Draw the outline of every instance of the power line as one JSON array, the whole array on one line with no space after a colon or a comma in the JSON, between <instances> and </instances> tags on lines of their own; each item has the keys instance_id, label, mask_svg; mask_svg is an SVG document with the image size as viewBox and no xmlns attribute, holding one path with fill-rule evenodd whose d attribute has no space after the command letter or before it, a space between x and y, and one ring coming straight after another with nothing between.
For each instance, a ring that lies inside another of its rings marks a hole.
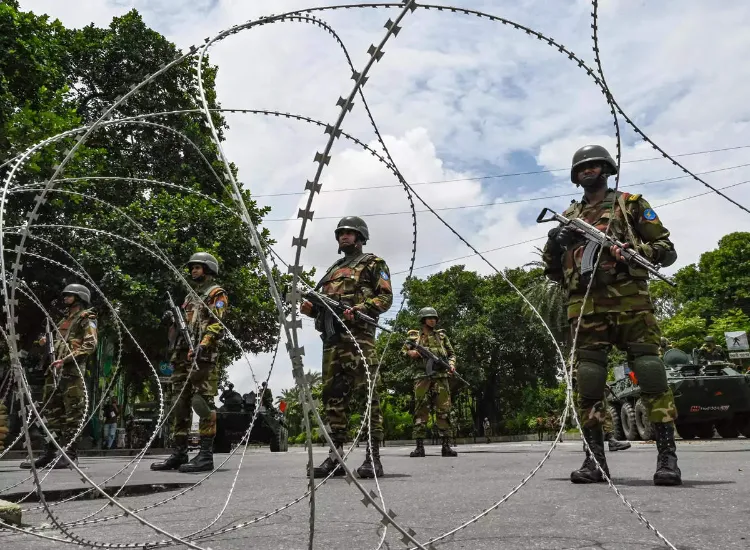
<instances>
[{"instance_id":1,"label":"power line","mask_svg":"<svg viewBox=\"0 0 750 550\"><path fill-rule=\"evenodd\" d=\"M533 175L565 171L569 171L570 167L565 168L520 172L496 174L492 175L463 178L430 181L410 183L410 186L430 185L468 181L477 181L491 179L496 179L529 175ZM351 188L345 188L323 189L319 193L350 192L377 189L402 187L402 184L390 184ZM673 157L683 157L750 148L750 145L732 147L671 155ZM253 198L291 196L297 196L306 195L305 191L299 192L289 192L265 194L254 194ZM636 163L663 159L663 156L623 161L620 164Z\"/></svg>"},{"instance_id":2,"label":"power line","mask_svg":"<svg viewBox=\"0 0 750 550\"><path fill-rule=\"evenodd\" d=\"M548 236L544 236L505 245L480 252L485 254L537 241L546 240ZM423 269L474 257L478 254L471 254L463 256L415 267L413 270ZM710 194L713 194L713 190L679 199L655 206L654 208L661 208ZM750 179L740 182L719 188L721 190L732 188L744 184L750 183ZM407 273L409 269L392 272L392 275Z\"/></svg>"},{"instance_id":3,"label":"power line","mask_svg":"<svg viewBox=\"0 0 750 550\"><path fill-rule=\"evenodd\" d=\"M580 196L580 192L550 196L536 197L500 202L494 202L434 208L433 211L441 211L458 210L474 208L480 208L513 204L543 200ZM689 178L692 179L692 175L687 174L673 177L647 181L620 187L623 188L629 188L646 185ZM411 210L398 211L378 213L358 214L362 217L371 218L376 217L412 214ZM698 175L710 174L750 166L750 162L745 164L737 165L696 173ZM300 218L296 217L290 218L269 218L264 220L264 222L279 222L294 221ZM341 215L334 216L318 216L314 218L317 220L332 219L339 219ZM414 211L420 213L430 212L429 208Z\"/></svg>"}]
</instances>

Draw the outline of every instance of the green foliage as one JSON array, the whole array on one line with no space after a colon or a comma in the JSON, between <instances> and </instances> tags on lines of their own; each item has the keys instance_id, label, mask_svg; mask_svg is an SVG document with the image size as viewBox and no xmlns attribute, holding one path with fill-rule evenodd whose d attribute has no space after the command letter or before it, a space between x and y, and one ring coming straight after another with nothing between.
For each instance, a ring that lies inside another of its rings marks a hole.
<instances>
[{"instance_id":1,"label":"green foliage","mask_svg":"<svg viewBox=\"0 0 750 550\"><path fill-rule=\"evenodd\" d=\"M165 357L166 331L159 322L165 307L163 296L168 289L178 301L188 292L184 282L164 265L162 256L178 267L181 277L188 277L184 263L194 251L209 251L219 259L222 273L217 281L229 292L230 308L224 321L239 342L224 339L221 344L221 367L226 367L244 352L255 353L271 350L278 337L277 314L258 255L249 242L247 228L232 212L234 205L227 191L228 180L208 130L198 114L180 114L159 121L183 133L187 138L146 124L104 126L93 133L65 167L62 178L84 178L57 184L56 189L89 195L85 197L54 191L41 209L35 235L49 239L73 255L105 293L149 360L156 364ZM15 3L0 3L0 159L5 160L44 138L95 121L105 107L181 53L161 35L147 27L136 10L113 19L108 28L67 29L59 22L19 11ZM132 96L117 109L117 117L197 108L196 69L188 58ZM28 283L45 305L51 303L67 283L80 281L74 275L41 259L25 257L23 274L34 273ZM71 137L38 150L15 179L20 184L43 182L75 142ZM132 341L126 341L122 356L127 384L137 393L152 371ZM22 300L24 314L19 321L24 346L39 335L43 314ZM34 193L13 194L7 224L18 224L33 203ZM113 320L101 297L94 294L93 305L100 313L100 335L113 337ZM217 70L204 58L204 83L210 108L218 107L214 86ZM30 251L70 264L70 259L40 241L31 240ZM260 225L269 209L259 208L247 190L242 195L253 222ZM138 178L146 181L92 180L92 175ZM108 233L47 227L43 224L97 229ZM160 180L188 188L184 193L162 186ZM219 113L212 118L221 134L226 125ZM266 229L260 236L269 244L274 243ZM130 239L143 245L141 249L122 239ZM276 274L282 283L287 275Z\"/></svg>"},{"instance_id":2,"label":"green foliage","mask_svg":"<svg viewBox=\"0 0 750 550\"><path fill-rule=\"evenodd\" d=\"M724 345L725 337L724 332L744 331L750 335L750 317L741 310L737 308L726 311L725 314L715 319L709 330L709 334L713 336L716 342Z\"/></svg>"}]
</instances>

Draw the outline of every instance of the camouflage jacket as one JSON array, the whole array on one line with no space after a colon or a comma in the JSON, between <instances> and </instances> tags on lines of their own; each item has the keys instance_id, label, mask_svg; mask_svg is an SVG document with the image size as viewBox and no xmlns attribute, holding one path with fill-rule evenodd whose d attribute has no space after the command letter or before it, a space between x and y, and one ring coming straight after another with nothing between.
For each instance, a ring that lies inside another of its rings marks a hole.
<instances>
[{"instance_id":1,"label":"camouflage jacket","mask_svg":"<svg viewBox=\"0 0 750 550\"><path fill-rule=\"evenodd\" d=\"M203 348L212 348L223 335L223 326L216 320L223 318L228 306L228 298L224 289L210 281L206 281L195 288L195 294L189 294L182 306L189 331L193 338L200 335L201 339L199 343ZM188 345L179 338L177 349L188 349Z\"/></svg>"},{"instance_id":2,"label":"camouflage jacket","mask_svg":"<svg viewBox=\"0 0 750 550\"><path fill-rule=\"evenodd\" d=\"M646 200L638 194L630 194L609 189L602 202L596 205L589 205L584 197L580 202L573 201L570 207L562 214L569 219L580 218L602 231L607 227L614 202L614 216L608 234L623 242L630 243L639 252L652 262L671 265L677 257L669 237L670 234ZM652 310L653 306L648 290L648 274L644 269L616 261L607 248L602 254L595 273L595 280L584 310L584 314L646 310ZM588 282L581 277L581 267L586 240L582 237L563 251L555 242L548 239L543 251L544 273L550 279L563 285L568 295L568 319L578 318Z\"/></svg>"},{"instance_id":3,"label":"camouflage jacket","mask_svg":"<svg viewBox=\"0 0 750 550\"><path fill-rule=\"evenodd\" d=\"M433 331L428 332L417 330L409 330L407 334L407 340L411 340L428 349L433 353L442 359L446 360L451 366L455 367L456 363L456 358L454 350L450 341L444 329L438 329ZM411 371L415 378L424 377L426 374L425 369L428 361L421 357L414 361ZM432 376L436 378L447 378L449 375L447 371L442 371L439 366L434 366ZM406 344L402 348L402 352L405 356L409 350Z\"/></svg>"},{"instance_id":4,"label":"camouflage jacket","mask_svg":"<svg viewBox=\"0 0 750 550\"><path fill-rule=\"evenodd\" d=\"M67 311L65 316L57 326L59 332L53 332L54 342L54 354L56 360L63 360L64 365L73 365L74 358L78 365L83 366L87 357L96 350L98 334L97 323L97 314L91 309L75 308Z\"/></svg>"},{"instance_id":5,"label":"camouflage jacket","mask_svg":"<svg viewBox=\"0 0 750 550\"><path fill-rule=\"evenodd\" d=\"M389 269L384 260L372 254L362 253L349 257L345 256L332 265L318 285L321 293L350 306L363 306L363 312L376 319L391 307L393 298ZM365 336L374 337L375 327L357 320L344 322L354 336ZM321 307L313 306L313 315L319 317L323 312ZM348 335L344 332L341 339L348 340Z\"/></svg>"},{"instance_id":6,"label":"camouflage jacket","mask_svg":"<svg viewBox=\"0 0 750 550\"><path fill-rule=\"evenodd\" d=\"M725 353L722 347L715 344L712 349L708 349L710 348L704 344L702 347L697 350L697 358L702 361L724 361L727 359Z\"/></svg>"}]
</instances>

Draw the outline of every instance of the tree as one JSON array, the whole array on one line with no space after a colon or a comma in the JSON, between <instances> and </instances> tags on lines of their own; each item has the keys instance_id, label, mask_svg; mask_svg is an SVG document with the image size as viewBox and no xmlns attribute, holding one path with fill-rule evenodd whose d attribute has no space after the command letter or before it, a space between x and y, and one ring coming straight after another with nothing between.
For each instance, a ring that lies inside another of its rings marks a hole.
<instances>
[{"instance_id":1,"label":"tree","mask_svg":"<svg viewBox=\"0 0 750 550\"><path fill-rule=\"evenodd\" d=\"M57 185L59 190L85 194L81 196L55 192L41 209L34 234L51 240L74 256L102 289L149 358L154 364L164 357L165 331L159 324L165 306L163 294L169 289L179 301L187 291L156 254L157 247L179 270L194 251L209 251L219 259L221 270L219 281L229 294L231 307L224 321L239 341L222 340L221 360L224 367L240 356L241 351L253 353L271 350L278 336L277 314L259 258L227 192L228 181L207 127L198 114L181 114L159 121L187 136L146 125L109 125L96 131L65 167L63 177L86 178ZM146 26L136 10L114 19L108 28L65 29L60 22L18 11L17 4L0 4L0 123L0 156L8 158L43 138L94 121L105 106L179 55L177 47ZM158 78L118 108L117 117L198 108L194 66L189 58ZM68 282L80 282L75 275L30 255L23 263L26 282L48 305ZM44 181L74 142L73 137L45 148L32 158L16 181L22 184ZM137 390L151 372L133 342L125 342L122 358L128 382ZM20 327L26 344L39 334L43 315L26 301ZM20 193L12 196L9 224L18 225L33 203L34 194ZM114 323L100 296L92 300L100 315L100 335L114 338ZM204 58L204 83L210 108L218 107L214 86L216 69ZM71 265L71 260L49 245L32 239L29 250ZM246 190L242 197L256 226L270 210L258 207ZM91 175L139 178L145 181L93 180ZM157 181L174 183L195 192L179 192L161 185ZM219 113L212 116L221 136L226 125ZM65 225L83 229L44 228L43 225ZM260 235L266 243L274 243L265 228ZM123 237L140 243L142 248L131 245ZM277 280L283 282L286 276L278 274ZM137 228L124 215L141 225Z\"/></svg>"}]
</instances>

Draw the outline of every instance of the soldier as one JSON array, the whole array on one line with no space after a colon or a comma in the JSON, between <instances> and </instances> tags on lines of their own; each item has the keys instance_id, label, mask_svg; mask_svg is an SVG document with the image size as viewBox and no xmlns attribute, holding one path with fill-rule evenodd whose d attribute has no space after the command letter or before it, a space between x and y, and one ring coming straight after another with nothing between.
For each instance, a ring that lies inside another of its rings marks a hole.
<instances>
[{"instance_id":1,"label":"soldier","mask_svg":"<svg viewBox=\"0 0 750 550\"><path fill-rule=\"evenodd\" d=\"M660 334L648 288L648 272L637 266L628 264L617 245L602 251L599 265L595 266L591 291L584 305L583 299L592 275L582 273L583 253L586 242L571 226L559 226L550 230L543 254L546 276L564 286L568 296L568 317L573 331L582 313L577 342L576 370L579 412L585 439L602 468L608 472L603 443L604 395L607 372L607 356L613 345L626 352L631 368L637 376L650 421L653 423L658 454L656 471L653 478L655 485L678 485L682 483L677 461L674 434L674 421L677 415L672 393L667 384L665 368L658 355ZM573 155L571 181L584 188L582 202L573 201L563 215L569 219L580 218L604 231L610 221L609 234L633 248L654 263L668 266L674 263L677 256L666 229L646 200L639 195L619 192L607 188L607 177L617 172L616 164L604 147L588 144ZM571 473L571 481L575 483L603 482L603 477L588 454L581 468Z\"/></svg>"},{"instance_id":2,"label":"soldier","mask_svg":"<svg viewBox=\"0 0 750 550\"><path fill-rule=\"evenodd\" d=\"M488 418L489 417L485 417L483 423L483 429L484 435L488 444L491 442L492 430L490 422Z\"/></svg>"},{"instance_id":3,"label":"soldier","mask_svg":"<svg viewBox=\"0 0 750 550\"><path fill-rule=\"evenodd\" d=\"M725 352L721 346L716 345L713 336L706 336L704 339L704 344L697 350L696 355L699 364L704 364L711 361L726 361L727 359Z\"/></svg>"},{"instance_id":4,"label":"soldier","mask_svg":"<svg viewBox=\"0 0 750 550\"><path fill-rule=\"evenodd\" d=\"M365 365L355 343L359 345L372 375L375 367L375 327L355 318L355 309L376 319L391 307L393 298L389 269L385 261L373 254L363 252L362 248L369 238L369 231L365 221L355 215L340 219L335 232L339 252L345 255L332 265L316 287L323 294L340 301L350 308L344 311L345 323L355 340L343 329L338 321L333 322L335 334L325 334L325 317L331 313L325 308L304 300L299 312L316 319L316 329L320 331L323 342L322 370L323 374L323 397L329 433L339 454L343 454L343 445L347 438L350 403L355 392L366 398L368 389ZM371 404L371 445L367 447L365 462L357 469L358 476L365 478L384 475L379 452L380 442L383 438L383 422L377 390L373 389ZM322 464L314 469L314 478L325 477L335 470L334 475L345 475L331 452Z\"/></svg>"},{"instance_id":5,"label":"soldier","mask_svg":"<svg viewBox=\"0 0 750 550\"><path fill-rule=\"evenodd\" d=\"M85 409L84 382L80 372L85 372L87 359L97 348L97 315L89 306L91 296L88 288L79 284L70 284L63 289L62 296L66 308L63 318L58 325L59 336L54 341L54 360L48 367L45 377L43 403L49 401L43 413L48 428L60 446L70 443L66 453L73 462L77 463L77 440L73 441ZM57 449L52 441L48 441L43 454L34 461L34 468L42 468L53 462L57 455ZM67 468L71 464L65 460L59 460L55 465L55 469ZM27 460L20 464L21 469L31 469L31 463ZM43 336L38 342L43 346L47 343L47 337Z\"/></svg>"},{"instance_id":6,"label":"soldier","mask_svg":"<svg viewBox=\"0 0 750 550\"><path fill-rule=\"evenodd\" d=\"M182 306L190 337L199 344L192 351L181 333L177 335L171 361L175 365L171 380L176 395L185 386L173 410L172 429L174 450L171 455L163 461L150 464L152 470L178 470L182 472L194 472L209 471L213 469L213 442L216 431L216 409L214 399L218 392L218 343L223 335L223 327L219 320L223 318L228 306L227 292L213 281L220 272L216 257L204 252L199 252L192 255L187 264L190 271L194 293L188 295ZM199 418L200 452L189 462L187 444L194 409ZM176 330L173 322L171 330ZM167 314L168 319L174 318Z\"/></svg>"},{"instance_id":7,"label":"soldier","mask_svg":"<svg viewBox=\"0 0 750 550\"><path fill-rule=\"evenodd\" d=\"M671 343L667 338L663 337L662 336L660 340L659 351L659 357L663 359L664 355L667 351L673 347Z\"/></svg>"},{"instance_id":8,"label":"soldier","mask_svg":"<svg viewBox=\"0 0 750 550\"><path fill-rule=\"evenodd\" d=\"M424 442L425 432L431 404L435 408L436 424L442 442L441 455L445 457L457 457L457 452L450 447L450 433L451 427L449 414L451 407L449 381L449 372L436 370L428 376L425 371L426 361L415 348L410 350L405 344L401 352L418 362L413 369L415 406L414 407L414 427L413 434L416 440L416 449L410 453L410 457L425 457ZM433 307L425 307L418 312L422 330L411 330L406 334L408 339L428 349L450 365L450 373L455 372L456 355L444 329L435 329L439 316Z\"/></svg>"},{"instance_id":9,"label":"soldier","mask_svg":"<svg viewBox=\"0 0 750 550\"><path fill-rule=\"evenodd\" d=\"M261 405L268 410L273 410L273 398L271 390L267 386L267 382L263 381L262 384L261 401Z\"/></svg>"}]
</instances>

